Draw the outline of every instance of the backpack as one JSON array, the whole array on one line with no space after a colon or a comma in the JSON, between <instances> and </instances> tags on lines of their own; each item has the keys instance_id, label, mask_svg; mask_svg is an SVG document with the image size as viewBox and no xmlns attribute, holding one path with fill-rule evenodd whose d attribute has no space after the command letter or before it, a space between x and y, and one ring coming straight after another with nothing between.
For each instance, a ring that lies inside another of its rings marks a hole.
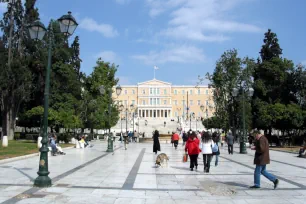
<instances>
[{"instance_id":1,"label":"backpack","mask_svg":"<svg viewBox=\"0 0 306 204\"><path fill-rule=\"evenodd\" d=\"M219 149L217 144L215 142L214 145L210 146L212 147L212 151L213 153L217 153Z\"/></svg>"}]
</instances>

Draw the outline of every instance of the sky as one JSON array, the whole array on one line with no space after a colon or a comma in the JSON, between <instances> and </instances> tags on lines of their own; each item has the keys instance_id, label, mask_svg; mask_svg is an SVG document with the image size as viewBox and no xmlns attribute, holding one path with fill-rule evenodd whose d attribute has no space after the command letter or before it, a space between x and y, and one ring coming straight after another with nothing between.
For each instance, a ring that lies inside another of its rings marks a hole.
<instances>
[{"instance_id":1,"label":"sky","mask_svg":"<svg viewBox=\"0 0 306 204\"><path fill-rule=\"evenodd\" d=\"M207 72L213 73L216 62L226 50L237 48L240 57L246 57L257 58L263 42L264 34L269 28L277 34L280 45L283 50L283 57L290 59L296 64L301 63L306 65L306 11L306 0L86 0L48 0L37 0L37 6L39 10L41 21L46 25L52 18L56 19L71 10L79 25L69 42L73 42L73 36L79 36L80 40L81 56L82 61L81 70L88 75L93 71L96 61L100 56L103 60L119 65L117 76L121 85L136 85L137 83L153 79L154 75L153 66L160 67L156 72L156 79L169 82L175 85L195 85L198 81L198 76L204 77ZM5 11L6 7L4 3L0 3L0 15Z\"/></svg>"}]
</instances>

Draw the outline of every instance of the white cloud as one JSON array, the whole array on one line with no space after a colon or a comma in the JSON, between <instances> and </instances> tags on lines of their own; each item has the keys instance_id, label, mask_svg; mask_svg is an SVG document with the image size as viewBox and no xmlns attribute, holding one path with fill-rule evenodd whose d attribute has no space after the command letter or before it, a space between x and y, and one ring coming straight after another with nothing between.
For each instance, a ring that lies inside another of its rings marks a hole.
<instances>
[{"instance_id":1,"label":"white cloud","mask_svg":"<svg viewBox=\"0 0 306 204\"><path fill-rule=\"evenodd\" d=\"M118 84L123 85L131 85L132 84L129 77L125 76L118 76L119 80Z\"/></svg>"},{"instance_id":2,"label":"white cloud","mask_svg":"<svg viewBox=\"0 0 306 204\"><path fill-rule=\"evenodd\" d=\"M0 12L3 13L7 10L7 3L0 3Z\"/></svg>"},{"instance_id":3,"label":"white cloud","mask_svg":"<svg viewBox=\"0 0 306 204\"><path fill-rule=\"evenodd\" d=\"M116 63L114 64L119 65L121 63L121 59L120 58L115 52L111 51L103 51L99 53L95 56L95 58L99 58L101 57L103 61L109 62L112 63Z\"/></svg>"},{"instance_id":4,"label":"white cloud","mask_svg":"<svg viewBox=\"0 0 306 204\"><path fill-rule=\"evenodd\" d=\"M130 0L115 0L115 2L122 5L130 3Z\"/></svg>"},{"instance_id":5,"label":"white cloud","mask_svg":"<svg viewBox=\"0 0 306 204\"><path fill-rule=\"evenodd\" d=\"M86 18L82 19L80 24L80 28L82 28L89 31L94 32L98 32L102 34L106 37L115 37L119 35L117 30L112 27L114 26L107 24L100 24L98 23L94 20L90 18Z\"/></svg>"},{"instance_id":6,"label":"white cloud","mask_svg":"<svg viewBox=\"0 0 306 204\"><path fill-rule=\"evenodd\" d=\"M237 13L235 13L234 8L240 4L251 1L252 0L154 0L146 0L150 8L149 14L151 17L155 17L163 13L169 14L170 19L169 19L167 28L159 32L160 35L172 38L199 41L206 41L211 42L215 41L220 42L230 39L227 34L231 32L246 32L253 33L262 32L261 28L255 25L250 24L231 19L232 16L237 16ZM228 15L233 13L235 15Z\"/></svg>"},{"instance_id":7,"label":"white cloud","mask_svg":"<svg viewBox=\"0 0 306 204\"><path fill-rule=\"evenodd\" d=\"M133 58L142 61L146 64L153 65L158 64L162 64L170 62L181 63L192 63L201 62L205 61L206 58L203 52L203 50L193 46L183 45L181 46L171 46L163 50L159 51L152 51L149 53L145 55L135 55L131 57Z\"/></svg>"}]
</instances>

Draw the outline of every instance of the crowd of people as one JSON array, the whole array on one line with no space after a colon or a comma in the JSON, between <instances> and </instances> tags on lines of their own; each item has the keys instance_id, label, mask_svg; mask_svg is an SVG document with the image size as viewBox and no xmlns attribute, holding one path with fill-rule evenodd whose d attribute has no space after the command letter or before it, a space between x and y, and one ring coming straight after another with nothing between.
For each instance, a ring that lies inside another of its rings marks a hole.
<instances>
[{"instance_id":1,"label":"crowd of people","mask_svg":"<svg viewBox=\"0 0 306 204\"><path fill-rule=\"evenodd\" d=\"M210 163L215 155L215 166L218 166L218 162L220 153L220 149L219 144L221 144L221 149L226 141L228 148L227 150L229 155L233 155L233 148L235 140L233 134L229 131L226 135L224 131L221 133L215 132L211 134L210 132L196 132L191 130L187 132L173 132L171 139L172 146L177 150L180 138L183 140L183 144L185 152L185 154L189 156L190 164L189 166L191 171L198 170L198 160L199 154L202 154L204 167L204 172L209 174L210 170ZM254 164L256 165L254 173L254 185L249 188L260 188L260 176L262 175L271 181L274 185L274 189L276 189L280 181L273 175L268 172L265 166L270 163L269 148L269 143L266 137L258 131L254 132L255 137L253 143L252 149L255 150ZM156 130L153 134L153 151L156 155L158 151L161 151L159 140L159 132ZM306 154L306 149L305 147L299 151Z\"/></svg>"}]
</instances>

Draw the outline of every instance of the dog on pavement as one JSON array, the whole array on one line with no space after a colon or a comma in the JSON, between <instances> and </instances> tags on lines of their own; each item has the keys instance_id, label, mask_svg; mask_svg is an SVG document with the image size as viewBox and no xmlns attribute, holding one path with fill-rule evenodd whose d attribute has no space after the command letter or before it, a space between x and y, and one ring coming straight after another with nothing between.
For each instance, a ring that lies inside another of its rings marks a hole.
<instances>
[{"instance_id":1,"label":"dog on pavement","mask_svg":"<svg viewBox=\"0 0 306 204\"><path fill-rule=\"evenodd\" d=\"M155 165L158 166L164 167L162 166L165 164L167 164L168 166L169 157L164 153L162 153L157 156Z\"/></svg>"}]
</instances>

